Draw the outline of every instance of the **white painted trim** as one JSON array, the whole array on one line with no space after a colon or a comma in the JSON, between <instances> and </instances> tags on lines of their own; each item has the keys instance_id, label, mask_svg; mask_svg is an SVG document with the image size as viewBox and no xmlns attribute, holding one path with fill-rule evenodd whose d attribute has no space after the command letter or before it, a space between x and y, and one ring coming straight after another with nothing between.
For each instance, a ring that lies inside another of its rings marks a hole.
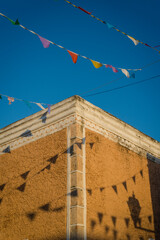
<instances>
[{"instance_id":1,"label":"white painted trim","mask_svg":"<svg viewBox=\"0 0 160 240\"><path fill-rule=\"evenodd\" d=\"M146 135L129 125L106 112L83 99L78 96L73 96L61 102L56 104L51 107L51 115L47 114L46 123L42 123L41 117L47 110L43 110L35 114L10 125L0 130L0 154L2 154L3 150L10 146L11 151L14 149L51 134L69 126L70 125L75 122L79 123L83 123L85 128L88 128L103 135L108 138L135 152L145 155L147 152L160 159L160 143ZM25 132L26 130L30 130L34 136L26 137L21 137L21 134Z\"/></svg>"},{"instance_id":2,"label":"white painted trim","mask_svg":"<svg viewBox=\"0 0 160 240\"><path fill-rule=\"evenodd\" d=\"M86 196L87 198L86 191L86 148L85 146L86 142L85 140L82 146L83 150L83 180L84 196L84 240L88 239L87 238L87 218L86 220L87 216L87 201ZM85 128L83 125L83 139L85 139Z\"/></svg>"},{"instance_id":3,"label":"white painted trim","mask_svg":"<svg viewBox=\"0 0 160 240\"><path fill-rule=\"evenodd\" d=\"M67 229L66 228L67 232L66 230L67 234L67 240L71 239L70 238L70 204L71 206L70 198L71 200L70 193L70 172L71 168L70 157L70 127L67 127L67 227L66 225Z\"/></svg>"},{"instance_id":4,"label":"white painted trim","mask_svg":"<svg viewBox=\"0 0 160 240\"><path fill-rule=\"evenodd\" d=\"M73 205L69 208L74 208L79 207L80 208L84 208L84 206L77 205Z\"/></svg>"},{"instance_id":5,"label":"white painted trim","mask_svg":"<svg viewBox=\"0 0 160 240\"><path fill-rule=\"evenodd\" d=\"M79 170L75 170L70 172L71 174L74 173L78 172L82 174L83 174L83 172Z\"/></svg>"},{"instance_id":6,"label":"white painted trim","mask_svg":"<svg viewBox=\"0 0 160 240\"><path fill-rule=\"evenodd\" d=\"M84 228L84 225L82 224L77 224L79 223L70 225L71 227L78 226L83 226Z\"/></svg>"}]
</instances>

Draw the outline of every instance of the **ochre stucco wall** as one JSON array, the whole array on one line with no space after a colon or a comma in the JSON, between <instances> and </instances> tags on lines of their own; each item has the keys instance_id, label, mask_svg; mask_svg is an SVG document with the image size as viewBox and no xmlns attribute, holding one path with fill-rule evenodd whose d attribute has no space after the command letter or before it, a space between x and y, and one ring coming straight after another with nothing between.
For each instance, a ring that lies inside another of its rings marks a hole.
<instances>
[{"instance_id":1,"label":"ochre stucco wall","mask_svg":"<svg viewBox=\"0 0 160 240\"><path fill-rule=\"evenodd\" d=\"M88 239L122 240L147 240L152 237L154 240L154 232L153 213L149 178L148 165L147 159L108 139L101 135L86 129L86 176L87 198L87 235ZM127 202L130 198L132 213L132 217ZM136 228L134 225L133 218L136 222Z\"/></svg>"},{"instance_id":2,"label":"ochre stucco wall","mask_svg":"<svg viewBox=\"0 0 160 240\"><path fill-rule=\"evenodd\" d=\"M43 240L66 239L66 213L67 173L67 157L66 153L67 147L67 130L65 129L23 146L6 154L0 155L0 184L1 188L0 193L0 240L22 240L26 239L31 240ZM27 185L21 185L25 183Z\"/></svg>"}]
</instances>

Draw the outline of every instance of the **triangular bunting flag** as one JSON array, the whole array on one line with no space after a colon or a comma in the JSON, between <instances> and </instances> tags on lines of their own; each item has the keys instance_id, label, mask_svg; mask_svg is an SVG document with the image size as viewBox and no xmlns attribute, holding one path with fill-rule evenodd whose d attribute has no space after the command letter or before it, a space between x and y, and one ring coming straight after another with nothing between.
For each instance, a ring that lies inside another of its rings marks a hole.
<instances>
[{"instance_id":1,"label":"triangular bunting flag","mask_svg":"<svg viewBox=\"0 0 160 240\"><path fill-rule=\"evenodd\" d=\"M151 46L145 43L146 46L151 48Z\"/></svg>"},{"instance_id":2,"label":"triangular bunting flag","mask_svg":"<svg viewBox=\"0 0 160 240\"><path fill-rule=\"evenodd\" d=\"M135 184L136 180L135 176L136 178L135 174L132 178Z\"/></svg>"},{"instance_id":3,"label":"triangular bunting flag","mask_svg":"<svg viewBox=\"0 0 160 240\"><path fill-rule=\"evenodd\" d=\"M58 154L53 157L47 160L49 162L55 164L58 157Z\"/></svg>"},{"instance_id":4,"label":"triangular bunting flag","mask_svg":"<svg viewBox=\"0 0 160 240\"><path fill-rule=\"evenodd\" d=\"M31 109L32 108L29 102L25 100L22 101Z\"/></svg>"},{"instance_id":5,"label":"triangular bunting flag","mask_svg":"<svg viewBox=\"0 0 160 240\"><path fill-rule=\"evenodd\" d=\"M143 170L141 170L140 173L143 179Z\"/></svg>"},{"instance_id":6,"label":"triangular bunting flag","mask_svg":"<svg viewBox=\"0 0 160 240\"><path fill-rule=\"evenodd\" d=\"M35 211L34 213L27 213L26 216L32 221L33 221L36 215Z\"/></svg>"},{"instance_id":7,"label":"triangular bunting flag","mask_svg":"<svg viewBox=\"0 0 160 240\"><path fill-rule=\"evenodd\" d=\"M103 217L103 213L98 213L99 224L100 223L101 224Z\"/></svg>"},{"instance_id":8,"label":"triangular bunting flag","mask_svg":"<svg viewBox=\"0 0 160 240\"><path fill-rule=\"evenodd\" d=\"M37 105L42 109L44 110L45 109L40 103L36 103L36 105Z\"/></svg>"},{"instance_id":9,"label":"triangular bunting flag","mask_svg":"<svg viewBox=\"0 0 160 240\"><path fill-rule=\"evenodd\" d=\"M78 7L79 9L86 13L90 15L92 13L90 12L89 12L80 7Z\"/></svg>"},{"instance_id":10,"label":"triangular bunting flag","mask_svg":"<svg viewBox=\"0 0 160 240\"><path fill-rule=\"evenodd\" d=\"M51 165L50 164L46 166L45 169L50 170Z\"/></svg>"},{"instance_id":11,"label":"triangular bunting flag","mask_svg":"<svg viewBox=\"0 0 160 240\"><path fill-rule=\"evenodd\" d=\"M117 187L118 186L114 185L112 187L116 193L117 194L118 194Z\"/></svg>"},{"instance_id":12,"label":"triangular bunting flag","mask_svg":"<svg viewBox=\"0 0 160 240\"><path fill-rule=\"evenodd\" d=\"M123 219L125 220L126 227L128 228L129 227L129 223L130 219L128 218Z\"/></svg>"},{"instance_id":13,"label":"triangular bunting flag","mask_svg":"<svg viewBox=\"0 0 160 240\"><path fill-rule=\"evenodd\" d=\"M113 28L115 27L111 24L107 23L107 25L109 29Z\"/></svg>"},{"instance_id":14,"label":"triangular bunting flag","mask_svg":"<svg viewBox=\"0 0 160 240\"><path fill-rule=\"evenodd\" d=\"M130 74L130 78L135 78L135 73L134 72Z\"/></svg>"},{"instance_id":15,"label":"triangular bunting flag","mask_svg":"<svg viewBox=\"0 0 160 240\"><path fill-rule=\"evenodd\" d=\"M5 153L11 153L11 150L9 145L7 148L2 151Z\"/></svg>"},{"instance_id":16,"label":"triangular bunting flag","mask_svg":"<svg viewBox=\"0 0 160 240\"><path fill-rule=\"evenodd\" d=\"M18 20L18 19L15 21L12 20L8 18L9 21L14 25L20 25L20 24Z\"/></svg>"},{"instance_id":17,"label":"triangular bunting flag","mask_svg":"<svg viewBox=\"0 0 160 240\"><path fill-rule=\"evenodd\" d=\"M50 205L50 203L48 203L46 204L41 206L38 208L44 211L49 211Z\"/></svg>"},{"instance_id":18,"label":"triangular bunting flag","mask_svg":"<svg viewBox=\"0 0 160 240\"><path fill-rule=\"evenodd\" d=\"M109 226L106 225L105 228L105 232L108 233L109 231Z\"/></svg>"},{"instance_id":19,"label":"triangular bunting flag","mask_svg":"<svg viewBox=\"0 0 160 240\"><path fill-rule=\"evenodd\" d=\"M119 71L114 67L112 67L113 72L116 73Z\"/></svg>"},{"instance_id":20,"label":"triangular bunting flag","mask_svg":"<svg viewBox=\"0 0 160 240\"><path fill-rule=\"evenodd\" d=\"M38 36L40 39L44 48L48 48L50 44L50 42L46 39L38 35Z\"/></svg>"},{"instance_id":21,"label":"triangular bunting flag","mask_svg":"<svg viewBox=\"0 0 160 240\"><path fill-rule=\"evenodd\" d=\"M101 187L100 189L101 193L105 188L103 187Z\"/></svg>"},{"instance_id":22,"label":"triangular bunting flag","mask_svg":"<svg viewBox=\"0 0 160 240\"><path fill-rule=\"evenodd\" d=\"M14 98L10 97L8 97L9 104L12 104L10 103L14 102Z\"/></svg>"},{"instance_id":23,"label":"triangular bunting flag","mask_svg":"<svg viewBox=\"0 0 160 240\"><path fill-rule=\"evenodd\" d=\"M77 145L79 149L82 149L82 143L78 142L74 143Z\"/></svg>"},{"instance_id":24,"label":"triangular bunting flag","mask_svg":"<svg viewBox=\"0 0 160 240\"><path fill-rule=\"evenodd\" d=\"M148 216L148 219L149 223L152 223L152 216Z\"/></svg>"},{"instance_id":25,"label":"triangular bunting flag","mask_svg":"<svg viewBox=\"0 0 160 240\"><path fill-rule=\"evenodd\" d=\"M48 112L50 115L50 110L51 106L52 105L48 104Z\"/></svg>"},{"instance_id":26,"label":"triangular bunting flag","mask_svg":"<svg viewBox=\"0 0 160 240\"><path fill-rule=\"evenodd\" d=\"M21 185L16 189L22 192L24 192L26 184L27 183L25 183Z\"/></svg>"},{"instance_id":27,"label":"triangular bunting flag","mask_svg":"<svg viewBox=\"0 0 160 240\"><path fill-rule=\"evenodd\" d=\"M105 67L108 68L112 68L112 65L106 64Z\"/></svg>"},{"instance_id":28,"label":"triangular bunting flag","mask_svg":"<svg viewBox=\"0 0 160 240\"><path fill-rule=\"evenodd\" d=\"M68 50L67 50L70 55L74 64L75 63L77 62L78 55L75 53Z\"/></svg>"},{"instance_id":29,"label":"triangular bunting flag","mask_svg":"<svg viewBox=\"0 0 160 240\"><path fill-rule=\"evenodd\" d=\"M91 197L92 194L92 190L91 189L87 189L87 191Z\"/></svg>"},{"instance_id":30,"label":"triangular bunting flag","mask_svg":"<svg viewBox=\"0 0 160 240\"><path fill-rule=\"evenodd\" d=\"M102 64L93 60L90 60L94 66L95 68L99 68L103 65Z\"/></svg>"},{"instance_id":31,"label":"triangular bunting flag","mask_svg":"<svg viewBox=\"0 0 160 240\"><path fill-rule=\"evenodd\" d=\"M112 218L113 225L116 226L116 217L114 216L110 217Z\"/></svg>"},{"instance_id":32,"label":"triangular bunting flag","mask_svg":"<svg viewBox=\"0 0 160 240\"><path fill-rule=\"evenodd\" d=\"M93 230L96 224L96 221L92 220L91 221L91 226L92 230Z\"/></svg>"},{"instance_id":33,"label":"triangular bunting flag","mask_svg":"<svg viewBox=\"0 0 160 240\"><path fill-rule=\"evenodd\" d=\"M122 73L124 73L127 78L129 78L130 77L129 72L125 69L121 69Z\"/></svg>"},{"instance_id":34,"label":"triangular bunting flag","mask_svg":"<svg viewBox=\"0 0 160 240\"><path fill-rule=\"evenodd\" d=\"M2 184L1 186L0 184L0 189L2 192L6 184Z\"/></svg>"},{"instance_id":35,"label":"triangular bunting flag","mask_svg":"<svg viewBox=\"0 0 160 240\"><path fill-rule=\"evenodd\" d=\"M127 35L129 39L131 39L135 45L138 45L139 41L128 35Z\"/></svg>"},{"instance_id":36,"label":"triangular bunting flag","mask_svg":"<svg viewBox=\"0 0 160 240\"><path fill-rule=\"evenodd\" d=\"M2 101L2 96L0 94L0 98Z\"/></svg>"},{"instance_id":37,"label":"triangular bunting flag","mask_svg":"<svg viewBox=\"0 0 160 240\"><path fill-rule=\"evenodd\" d=\"M20 25L19 21L17 20L19 19L17 19L14 24L16 25Z\"/></svg>"},{"instance_id":38,"label":"triangular bunting flag","mask_svg":"<svg viewBox=\"0 0 160 240\"><path fill-rule=\"evenodd\" d=\"M125 180L123 183L122 183L124 187L126 190L127 191L128 191L127 188L127 184Z\"/></svg>"},{"instance_id":39,"label":"triangular bunting flag","mask_svg":"<svg viewBox=\"0 0 160 240\"><path fill-rule=\"evenodd\" d=\"M20 175L25 181L30 171L28 171Z\"/></svg>"},{"instance_id":40,"label":"triangular bunting flag","mask_svg":"<svg viewBox=\"0 0 160 240\"><path fill-rule=\"evenodd\" d=\"M94 143L89 143L91 150L93 147Z\"/></svg>"}]
</instances>

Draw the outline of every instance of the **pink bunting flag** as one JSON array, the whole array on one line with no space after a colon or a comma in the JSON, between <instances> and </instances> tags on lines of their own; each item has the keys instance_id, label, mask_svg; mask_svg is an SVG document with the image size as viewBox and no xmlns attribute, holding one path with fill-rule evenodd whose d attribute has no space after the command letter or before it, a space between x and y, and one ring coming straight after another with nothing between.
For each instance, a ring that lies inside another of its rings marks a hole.
<instances>
[{"instance_id":1,"label":"pink bunting flag","mask_svg":"<svg viewBox=\"0 0 160 240\"><path fill-rule=\"evenodd\" d=\"M84 9L80 7L78 7L79 9L86 13L90 15L92 13L90 12L89 12Z\"/></svg>"},{"instance_id":2,"label":"pink bunting flag","mask_svg":"<svg viewBox=\"0 0 160 240\"><path fill-rule=\"evenodd\" d=\"M44 48L48 48L50 44L50 42L46 39L38 35L38 36L40 39L42 43Z\"/></svg>"},{"instance_id":3,"label":"pink bunting flag","mask_svg":"<svg viewBox=\"0 0 160 240\"><path fill-rule=\"evenodd\" d=\"M67 50L70 55L74 64L75 63L77 62L78 55L75 53L71 51Z\"/></svg>"},{"instance_id":4,"label":"pink bunting flag","mask_svg":"<svg viewBox=\"0 0 160 240\"><path fill-rule=\"evenodd\" d=\"M10 103L14 102L14 98L10 97L8 97L9 104L12 104Z\"/></svg>"},{"instance_id":5,"label":"pink bunting flag","mask_svg":"<svg viewBox=\"0 0 160 240\"><path fill-rule=\"evenodd\" d=\"M111 65L107 64L104 66L107 68L112 68L112 71L115 73L119 72L118 71L116 68Z\"/></svg>"}]
</instances>

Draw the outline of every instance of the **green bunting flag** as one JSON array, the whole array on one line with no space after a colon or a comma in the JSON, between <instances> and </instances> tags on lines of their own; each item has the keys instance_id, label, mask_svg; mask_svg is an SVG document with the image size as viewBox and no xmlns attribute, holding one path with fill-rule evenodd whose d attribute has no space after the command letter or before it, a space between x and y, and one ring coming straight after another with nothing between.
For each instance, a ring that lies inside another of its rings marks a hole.
<instances>
[{"instance_id":1,"label":"green bunting flag","mask_svg":"<svg viewBox=\"0 0 160 240\"><path fill-rule=\"evenodd\" d=\"M29 102L25 100L22 101L31 109L32 108Z\"/></svg>"},{"instance_id":2,"label":"green bunting flag","mask_svg":"<svg viewBox=\"0 0 160 240\"><path fill-rule=\"evenodd\" d=\"M0 98L2 101L2 96L0 94Z\"/></svg>"},{"instance_id":3,"label":"green bunting flag","mask_svg":"<svg viewBox=\"0 0 160 240\"><path fill-rule=\"evenodd\" d=\"M12 20L8 18L9 21L14 25L20 25L20 24L18 20L18 19L15 21Z\"/></svg>"}]
</instances>

